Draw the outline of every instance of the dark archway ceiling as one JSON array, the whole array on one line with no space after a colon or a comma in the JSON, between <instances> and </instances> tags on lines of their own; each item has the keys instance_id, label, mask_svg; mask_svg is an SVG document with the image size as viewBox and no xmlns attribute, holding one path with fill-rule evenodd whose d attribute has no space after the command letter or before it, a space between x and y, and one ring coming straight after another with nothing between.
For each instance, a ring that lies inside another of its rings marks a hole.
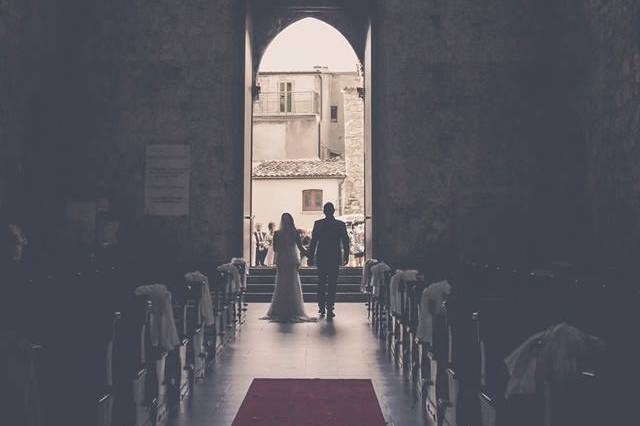
<instances>
[{"instance_id":1,"label":"dark archway ceiling","mask_svg":"<svg viewBox=\"0 0 640 426\"><path fill-rule=\"evenodd\" d=\"M257 71L261 58L269 44L281 31L291 24L303 18L312 17L323 21L331 25L341 32L349 42L356 53L361 63L364 63L364 56L367 33L370 19L370 0L251 0L252 7L253 35L253 54L254 76Z\"/></svg>"}]
</instances>

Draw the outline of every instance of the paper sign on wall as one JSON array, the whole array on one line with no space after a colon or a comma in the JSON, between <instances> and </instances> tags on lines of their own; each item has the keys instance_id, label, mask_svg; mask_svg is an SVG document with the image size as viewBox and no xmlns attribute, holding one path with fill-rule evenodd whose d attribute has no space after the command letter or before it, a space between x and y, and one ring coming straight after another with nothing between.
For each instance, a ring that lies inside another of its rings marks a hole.
<instances>
[{"instance_id":1,"label":"paper sign on wall","mask_svg":"<svg viewBox=\"0 0 640 426\"><path fill-rule=\"evenodd\" d=\"M172 216L189 215L189 190L191 161L190 156L190 145L147 145L145 154L145 215Z\"/></svg>"}]
</instances>

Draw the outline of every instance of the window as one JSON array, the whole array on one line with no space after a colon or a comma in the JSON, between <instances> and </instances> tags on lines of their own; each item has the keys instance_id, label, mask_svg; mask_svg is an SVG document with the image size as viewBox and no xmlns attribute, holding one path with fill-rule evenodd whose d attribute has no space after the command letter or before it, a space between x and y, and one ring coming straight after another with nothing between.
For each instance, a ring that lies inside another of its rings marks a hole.
<instances>
[{"instance_id":1,"label":"window","mask_svg":"<svg viewBox=\"0 0 640 426\"><path fill-rule=\"evenodd\" d=\"M302 194L303 196L303 211L321 211L323 207L323 191L318 189L311 189L309 190L303 190Z\"/></svg>"},{"instance_id":2,"label":"window","mask_svg":"<svg viewBox=\"0 0 640 426\"><path fill-rule=\"evenodd\" d=\"M330 113L331 121L333 122L337 122L338 120L338 111L337 106L331 106L330 109Z\"/></svg>"},{"instance_id":3,"label":"window","mask_svg":"<svg viewBox=\"0 0 640 426\"><path fill-rule=\"evenodd\" d=\"M289 81L281 81L279 84L279 94L280 112L283 113L292 112L292 104L293 86L293 82Z\"/></svg>"}]
</instances>

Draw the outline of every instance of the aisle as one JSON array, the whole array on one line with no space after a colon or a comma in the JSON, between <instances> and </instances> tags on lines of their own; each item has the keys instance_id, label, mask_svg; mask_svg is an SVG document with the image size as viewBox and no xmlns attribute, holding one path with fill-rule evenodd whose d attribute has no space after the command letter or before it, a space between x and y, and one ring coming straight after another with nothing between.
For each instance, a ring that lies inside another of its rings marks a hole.
<instances>
[{"instance_id":1,"label":"aisle","mask_svg":"<svg viewBox=\"0 0 640 426\"><path fill-rule=\"evenodd\" d=\"M403 379L391 362L383 346L373 333L367 321L367 313L363 304L336 304L336 318L333 323L323 320L318 323L280 324L258 320L267 310L268 304L250 304L246 323L234 342L229 345L219 357L205 381L196 386L193 397L182 404L180 411L172 414L168 426L227 426L231 424L254 378L368 378L372 380L381 407L388 424L397 426L426 425L421 416L419 404L412 395L410 383ZM306 304L308 314L315 312L314 304Z\"/></svg>"}]
</instances>

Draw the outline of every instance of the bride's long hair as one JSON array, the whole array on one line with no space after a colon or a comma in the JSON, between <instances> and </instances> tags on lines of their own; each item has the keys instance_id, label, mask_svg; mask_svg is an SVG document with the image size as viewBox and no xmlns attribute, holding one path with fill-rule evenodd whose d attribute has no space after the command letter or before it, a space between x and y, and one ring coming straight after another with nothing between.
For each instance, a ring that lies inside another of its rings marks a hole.
<instances>
[{"instance_id":1,"label":"bride's long hair","mask_svg":"<svg viewBox=\"0 0 640 426\"><path fill-rule=\"evenodd\" d=\"M280 245L282 247L295 246L296 242L297 234L297 229L296 229L293 217L288 213L283 213L281 217L280 226L278 231L279 235Z\"/></svg>"}]
</instances>

